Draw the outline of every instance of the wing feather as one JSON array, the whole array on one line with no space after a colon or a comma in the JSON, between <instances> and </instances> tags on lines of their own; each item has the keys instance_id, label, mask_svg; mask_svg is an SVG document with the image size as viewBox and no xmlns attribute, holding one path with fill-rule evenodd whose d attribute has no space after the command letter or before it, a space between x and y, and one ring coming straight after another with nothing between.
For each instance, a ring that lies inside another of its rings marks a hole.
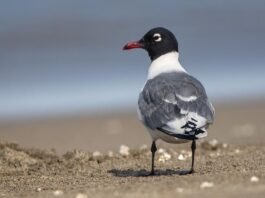
<instances>
[{"instance_id":1,"label":"wing feather","mask_svg":"<svg viewBox=\"0 0 265 198\"><path fill-rule=\"evenodd\" d=\"M180 120L184 118L187 120L192 118L195 119L199 117L204 119L198 128L204 125L211 124L213 122L214 112L213 108L207 97L205 90L201 83L193 77L185 73L166 73L158 76L153 79L148 80L143 90L140 94L138 102L139 108L142 118L145 123L149 128L154 129L164 127L168 127L167 124L175 120Z\"/></svg>"}]
</instances>

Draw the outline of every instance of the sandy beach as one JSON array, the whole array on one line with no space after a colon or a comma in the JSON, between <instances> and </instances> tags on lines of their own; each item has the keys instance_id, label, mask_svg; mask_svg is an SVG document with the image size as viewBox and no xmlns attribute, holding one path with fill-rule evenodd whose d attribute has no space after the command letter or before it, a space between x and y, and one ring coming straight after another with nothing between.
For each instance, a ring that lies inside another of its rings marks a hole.
<instances>
[{"instance_id":1,"label":"sandy beach","mask_svg":"<svg viewBox=\"0 0 265 198\"><path fill-rule=\"evenodd\" d=\"M147 177L150 167L151 156L149 151L150 139L144 128L139 122L134 112L100 116L81 116L31 121L22 121L1 123L0 128L1 139L0 152L0 197L75 197L79 196L88 197L188 197L263 197L265 192L265 144L264 131L265 125L264 121L265 107L264 102L251 102L239 104L227 104L217 105L215 125L209 129L209 136L204 140L198 142L195 166L197 171L191 175L182 175L183 171L189 169L191 161L190 144L172 145L159 142L158 146L160 149L156 157L156 175ZM125 145L123 149L119 147Z\"/></svg>"}]
</instances>

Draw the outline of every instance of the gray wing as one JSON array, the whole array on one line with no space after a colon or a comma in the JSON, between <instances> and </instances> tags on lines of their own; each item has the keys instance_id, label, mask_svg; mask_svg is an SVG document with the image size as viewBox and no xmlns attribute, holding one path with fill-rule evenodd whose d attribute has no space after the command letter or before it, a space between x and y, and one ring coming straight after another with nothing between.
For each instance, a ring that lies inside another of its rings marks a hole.
<instances>
[{"instance_id":1,"label":"gray wing","mask_svg":"<svg viewBox=\"0 0 265 198\"><path fill-rule=\"evenodd\" d=\"M191 76L185 73L166 73L158 76L153 79L148 80L143 90L140 94L138 102L139 109L142 116L143 121L149 128L153 129L160 128L164 126L169 122L177 118L177 119L182 117L188 114L195 113L206 119L206 124L212 124L214 117L214 110L211 104L208 99L204 88L198 80Z\"/></svg>"}]
</instances>

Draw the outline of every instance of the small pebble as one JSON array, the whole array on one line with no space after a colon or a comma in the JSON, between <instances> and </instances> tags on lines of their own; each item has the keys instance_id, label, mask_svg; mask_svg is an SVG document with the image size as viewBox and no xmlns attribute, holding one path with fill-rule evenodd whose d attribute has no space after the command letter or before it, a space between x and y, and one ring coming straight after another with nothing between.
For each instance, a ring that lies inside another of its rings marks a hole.
<instances>
[{"instance_id":1,"label":"small pebble","mask_svg":"<svg viewBox=\"0 0 265 198\"><path fill-rule=\"evenodd\" d=\"M252 176L250 179L250 181L254 183L259 182L259 178L256 176Z\"/></svg>"},{"instance_id":2,"label":"small pebble","mask_svg":"<svg viewBox=\"0 0 265 198\"><path fill-rule=\"evenodd\" d=\"M214 153L210 153L209 156L211 157L215 157L217 155Z\"/></svg>"},{"instance_id":3,"label":"small pebble","mask_svg":"<svg viewBox=\"0 0 265 198\"><path fill-rule=\"evenodd\" d=\"M185 150L181 150L180 153L183 154L183 155L185 158L190 157L192 156L192 152L190 151Z\"/></svg>"},{"instance_id":4,"label":"small pebble","mask_svg":"<svg viewBox=\"0 0 265 198\"><path fill-rule=\"evenodd\" d=\"M190 157L192 157L192 152L187 152L187 156Z\"/></svg>"},{"instance_id":5,"label":"small pebble","mask_svg":"<svg viewBox=\"0 0 265 198\"><path fill-rule=\"evenodd\" d=\"M167 161L171 159L171 155L168 153L166 152L160 155L158 160L159 162L163 162Z\"/></svg>"},{"instance_id":6,"label":"small pebble","mask_svg":"<svg viewBox=\"0 0 265 198\"><path fill-rule=\"evenodd\" d=\"M170 154L166 152L165 154L164 152L164 156L166 160L170 160L171 159L171 155Z\"/></svg>"},{"instance_id":7,"label":"small pebble","mask_svg":"<svg viewBox=\"0 0 265 198\"><path fill-rule=\"evenodd\" d=\"M165 153L166 152L165 149L161 148L159 148L157 152L161 154L161 153Z\"/></svg>"},{"instance_id":8,"label":"small pebble","mask_svg":"<svg viewBox=\"0 0 265 198\"><path fill-rule=\"evenodd\" d=\"M92 159L98 163L102 163L104 161L104 157L101 152L97 151L94 151L92 154Z\"/></svg>"},{"instance_id":9,"label":"small pebble","mask_svg":"<svg viewBox=\"0 0 265 198\"><path fill-rule=\"evenodd\" d=\"M121 145L119 151L119 153L123 156L128 156L129 154L129 147L125 145Z\"/></svg>"},{"instance_id":10,"label":"small pebble","mask_svg":"<svg viewBox=\"0 0 265 198\"><path fill-rule=\"evenodd\" d=\"M93 152L92 156L94 157L98 157L102 155L99 151L94 151L96 152Z\"/></svg>"},{"instance_id":11,"label":"small pebble","mask_svg":"<svg viewBox=\"0 0 265 198\"><path fill-rule=\"evenodd\" d=\"M89 197L85 194L83 193L79 193L74 197L77 198L87 198Z\"/></svg>"},{"instance_id":12,"label":"small pebble","mask_svg":"<svg viewBox=\"0 0 265 198\"><path fill-rule=\"evenodd\" d=\"M218 140L214 139L213 139L209 141L205 141L201 143L202 148L206 150L211 150L213 151L218 149L221 145Z\"/></svg>"},{"instance_id":13,"label":"small pebble","mask_svg":"<svg viewBox=\"0 0 265 198\"><path fill-rule=\"evenodd\" d=\"M35 190L38 192L42 191L42 188L39 187Z\"/></svg>"},{"instance_id":14,"label":"small pebble","mask_svg":"<svg viewBox=\"0 0 265 198\"><path fill-rule=\"evenodd\" d=\"M235 153L237 154L241 152L240 151L239 149L235 149Z\"/></svg>"},{"instance_id":15,"label":"small pebble","mask_svg":"<svg viewBox=\"0 0 265 198\"><path fill-rule=\"evenodd\" d=\"M221 156L221 152L219 151L215 152L213 152L209 153L209 156L212 157L216 157Z\"/></svg>"},{"instance_id":16,"label":"small pebble","mask_svg":"<svg viewBox=\"0 0 265 198\"><path fill-rule=\"evenodd\" d=\"M228 144L224 143L222 145L223 148L227 148L228 146Z\"/></svg>"},{"instance_id":17,"label":"small pebble","mask_svg":"<svg viewBox=\"0 0 265 198\"><path fill-rule=\"evenodd\" d=\"M181 193L185 190L182 188L176 188L176 191L179 193Z\"/></svg>"},{"instance_id":18,"label":"small pebble","mask_svg":"<svg viewBox=\"0 0 265 198\"><path fill-rule=\"evenodd\" d=\"M178 160L182 161L186 160L186 156L185 158L183 154L181 154L178 156Z\"/></svg>"},{"instance_id":19,"label":"small pebble","mask_svg":"<svg viewBox=\"0 0 265 198\"><path fill-rule=\"evenodd\" d=\"M109 151L108 154L109 157L113 157L114 155L115 154L111 151Z\"/></svg>"},{"instance_id":20,"label":"small pebble","mask_svg":"<svg viewBox=\"0 0 265 198\"><path fill-rule=\"evenodd\" d=\"M205 181L206 182L202 182L200 186L201 189L210 188L212 188L214 185L214 183Z\"/></svg>"},{"instance_id":21,"label":"small pebble","mask_svg":"<svg viewBox=\"0 0 265 198\"><path fill-rule=\"evenodd\" d=\"M218 140L214 139L213 139L209 141L209 143L213 148L217 147L219 143Z\"/></svg>"},{"instance_id":22,"label":"small pebble","mask_svg":"<svg viewBox=\"0 0 265 198\"><path fill-rule=\"evenodd\" d=\"M54 197L55 196L59 196L63 195L63 191L59 190L57 190L53 192Z\"/></svg>"}]
</instances>

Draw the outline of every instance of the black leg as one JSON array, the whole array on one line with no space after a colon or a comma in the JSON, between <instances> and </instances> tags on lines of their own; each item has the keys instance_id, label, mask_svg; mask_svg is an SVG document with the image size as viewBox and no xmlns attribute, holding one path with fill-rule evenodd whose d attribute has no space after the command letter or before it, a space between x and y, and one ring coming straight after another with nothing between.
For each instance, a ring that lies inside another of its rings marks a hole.
<instances>
[{"instance_id":1,"label":"black leg","mask_svg":"<svg viewBox=\"0 0 265 198\"><path fill-rule=\"evenodd\" d=\"M154 175L154 163L155 153L157 150L156 144L155 141L153 141L151 146L152 158L152 165L150 175Z\"/></svg>"},{"instance_id":2,"label":"black leg","mask_svg":"<svg viewBox=\"0 0 265 198\"><path fill-rule=\"evenodd\" d=\"M194 172L194 161L195 155L196 145L196 141L194 140L192 140L191 148L192 152L192 163L191 168L189 174L190 172L190 174Z\"/></svg>"}]
</instances>

